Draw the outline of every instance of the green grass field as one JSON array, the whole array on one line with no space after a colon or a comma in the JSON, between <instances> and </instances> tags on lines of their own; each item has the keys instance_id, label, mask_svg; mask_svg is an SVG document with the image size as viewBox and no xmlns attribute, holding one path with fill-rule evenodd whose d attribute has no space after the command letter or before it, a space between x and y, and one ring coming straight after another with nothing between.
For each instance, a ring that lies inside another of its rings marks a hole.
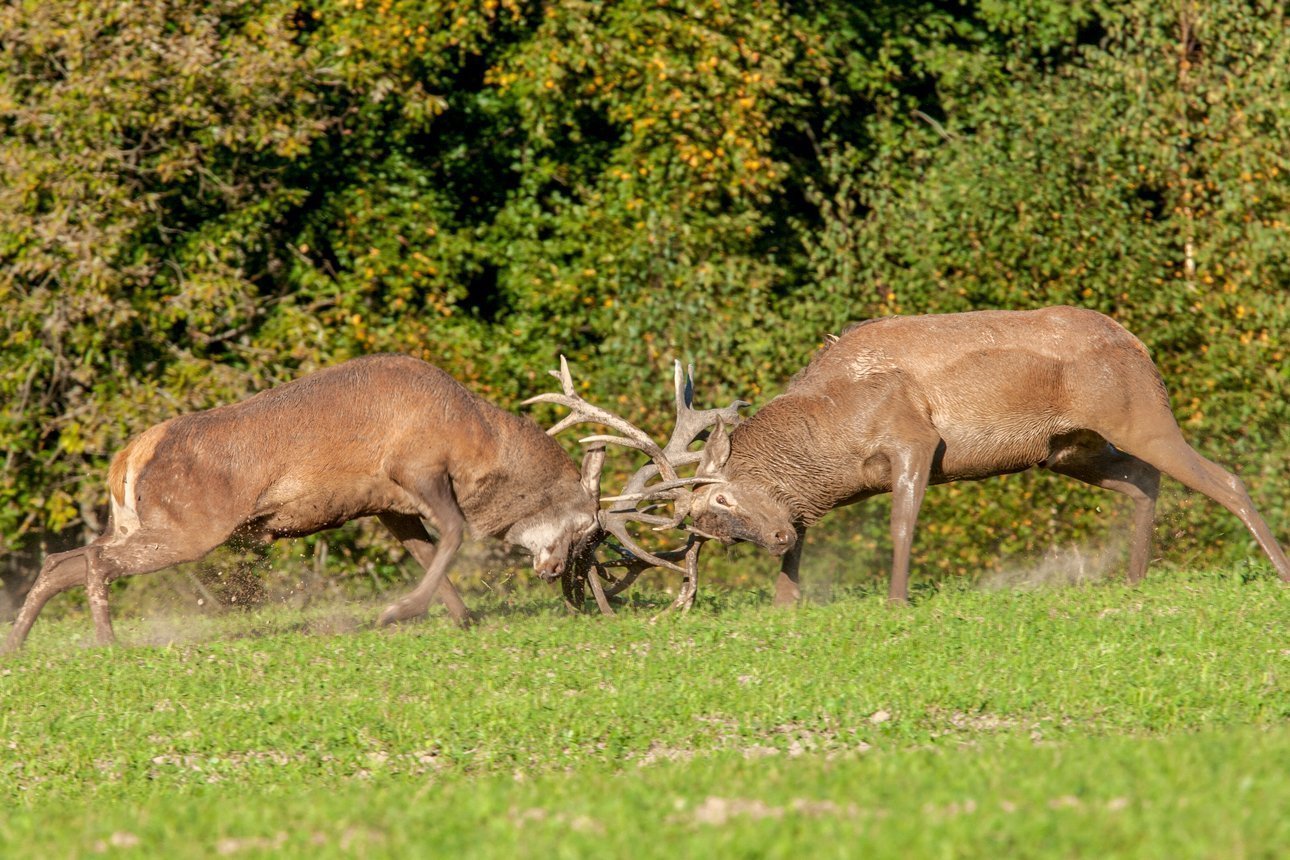
<instances>
[{"instance_id":1,"label":"green grass field","mask_svg":"<svg viewBox=\"0 0 1290 860\"><path fill-rule=\"evenodd\" d=\"M955 587L919 592L911 610L890 609L876 593L851 592L830 603L782 613L755 595L708 596L691 615L651 622L652 606L637 605L612 618L566 616L553 593L488 607L481 627L459 632L441 616L393 631L371 629L372 607L344 606L302 613L263 611L211 619L126 619L117 624L123 647L89 649L90 625L84 616L37 624L28 651L0 663L0 857L404 856L1237 857L1283 857L1290 846L1290 593L1269 574L1158 571L1141 589L1114 584L991 592Z\"/></svg>"}]
</instances>

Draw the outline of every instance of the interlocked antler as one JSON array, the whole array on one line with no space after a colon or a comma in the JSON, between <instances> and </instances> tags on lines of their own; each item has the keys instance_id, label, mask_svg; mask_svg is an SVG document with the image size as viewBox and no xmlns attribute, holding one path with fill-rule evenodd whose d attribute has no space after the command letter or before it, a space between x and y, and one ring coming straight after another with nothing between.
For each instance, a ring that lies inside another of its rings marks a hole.
<instances>
[{"instance_id":1,"label":"interlocked antler","mask_svg":"<svg viewBox=\"0 0 1290 860\"><path fill-rule=\"evenodd\" d=\"M685 374L679 361L675 363L674 375L677 421L667 444L661 448L649 435L616 414L589 403L577 394L566 360L562 355L560 370L550 373L561 381L562 393L542 394L526 400L524 404L549 403L568 407L572 412L548 431L551 436L579 423L596 423L614 430L621 435L595 434L579 441L590 447L587 456L611 443L642 451L652 460L633 474L619 495L599 499L612 504L598 515L602 531L615 537L627 551L621 559L603 563L592 559L590 563L598 569L610 565L627 569L623 578L604 590L595 576L591 577L593 591L603 611L608 611L607 597L623 589L648 567L663 567L686 575L688 584L697 558L696 539L692 537L683 549L652 553L639 546L628 530L628 522L641 522L659 531L679 527L688 513L691 486L710 481L706 478L680 478L677 468L699 462L702 453L689 451L690 445L719 419L731 427L739 421L738 409L748 404L737 400L724 409L694 410L692 368ZM674 501L676 508L671 517L652 513L658 502ZM652 502L645 510L637 510L641 501ZM588 549L593 556L599 540Z\"/></svg>"},{"instance_id":2,"label":"interlocked antler","mask_svg":"<svg viewBox=\"0 0 1290 860\"><path fill-rule=\"evenodd\" d=\"M738 399L724 409L694 410L693 405L693 365L683 375L681 363L676 361L674 367L676 422L668 444L659 450L661 457L650 456L655 461L639 469L632 477L619 495L601 499L616 504L601 516L604 527L621 540L626 522L633 519L650 524L658 531L680 527L689 510L690 485L711 482L705 478L678 479L677 467L697 464L701 458L701 452L688 450L694 441L719 420L731 427L739 421L738 409L748 404ZM648 500L669 500L675 502L674 515L669 518L636 510L636 503ZM591 436L582 442L612 442L612 436ZM660 474L666 480L653 484L648 483ZM673 564L665 564L670 569L684 572L683 568Z\"/></svg>"}]
</instances>

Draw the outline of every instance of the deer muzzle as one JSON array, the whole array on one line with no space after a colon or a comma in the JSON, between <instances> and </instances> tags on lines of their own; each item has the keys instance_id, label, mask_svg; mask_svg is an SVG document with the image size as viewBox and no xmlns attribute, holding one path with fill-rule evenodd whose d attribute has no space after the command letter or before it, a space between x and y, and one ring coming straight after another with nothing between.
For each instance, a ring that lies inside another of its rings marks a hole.
<instances>
[{"instance_id":1,"label":"deer muzzle","mask_svg":"<svg viewBox=\"0 0 1290 860\"><path fill-rule=\"evenodd\" d=\"M691 530L703 536L717 539L724 543L745 542L753 543L777 557L785 555L795 546L797 539L796 531L789 522L775 524L755 522L749 519L723 512L709 510L693 519L694 526Z\"/></svg>"},{"instance_id":2,"label":"deer muzzle","mask_svg":"<svg viewBox=\"0 0 1290 860\"><path fill-rule=\"evenodd\" d=\"M551 582L559 578L565 569L565 560L562 555L544 549L534 560L534 570L544 581Z\"/></svg>"}]
</instances>

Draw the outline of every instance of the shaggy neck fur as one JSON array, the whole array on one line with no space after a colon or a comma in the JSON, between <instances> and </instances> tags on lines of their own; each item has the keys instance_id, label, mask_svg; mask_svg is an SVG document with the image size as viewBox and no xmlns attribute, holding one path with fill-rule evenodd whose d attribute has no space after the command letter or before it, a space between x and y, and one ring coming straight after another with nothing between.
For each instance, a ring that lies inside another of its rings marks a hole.
<instances>
[{"instance_id":1,"label":"shaggy neck fur","mask_svg":"<svg viewBox=\"0 0 1290 860\"><path fill-rule=\"evenodd\" d=\"M854 495L854 464L837 429L820 420L820 415L828 416L826 396L805 392L786 394L772 400L752 418L735 429L731 436L731 454L724 471L732 482L744 480L759 487L787 507L795 520L806 526L814 523L841 501Z\"/></svg>"}]
</instances>

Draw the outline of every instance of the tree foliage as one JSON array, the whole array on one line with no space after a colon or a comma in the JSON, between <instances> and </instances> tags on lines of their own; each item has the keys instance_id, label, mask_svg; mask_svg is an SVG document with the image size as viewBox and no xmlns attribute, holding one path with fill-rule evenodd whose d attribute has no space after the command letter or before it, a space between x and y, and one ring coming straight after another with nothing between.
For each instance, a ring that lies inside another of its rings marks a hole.
<instances>
[{"instance_id":1,"label":"tree foliage","mask_svg":"<svg viewBox=\"0 0 1290 860\"><path fill-rule=\"evenodd\" d=\"M1072 303L1110 312L1148 343L1166 376L1183 429L1202 451L1241 470L1273 526L1290 518L1290 373L1284 332L1290 331L1290 47L1285 5L1271 2L877 2L739 0L574 2L357 0L92 3L19 1L0 9L0 433L5 460L0 493L0 547L11 551L55 533L102 528L104 465L128 436L175 412L208 407L357 354L388 349L426 357L504 406L538 390L559 352L570 355L592 395L661 431L671 359L697 362L704 400L770 398L830 330L873 315ZM947 574L970 574L1015 554L1114 526L1103 494L1029 478L937 490L929 495L922 563ZM1173 495L1165 553L1187 559L1249 549L1236 521L1211 505L1190 506ZM879 505L863 516L836 515L831 539L848 559L880 545Z\"/></svg>"}]
</instances>

